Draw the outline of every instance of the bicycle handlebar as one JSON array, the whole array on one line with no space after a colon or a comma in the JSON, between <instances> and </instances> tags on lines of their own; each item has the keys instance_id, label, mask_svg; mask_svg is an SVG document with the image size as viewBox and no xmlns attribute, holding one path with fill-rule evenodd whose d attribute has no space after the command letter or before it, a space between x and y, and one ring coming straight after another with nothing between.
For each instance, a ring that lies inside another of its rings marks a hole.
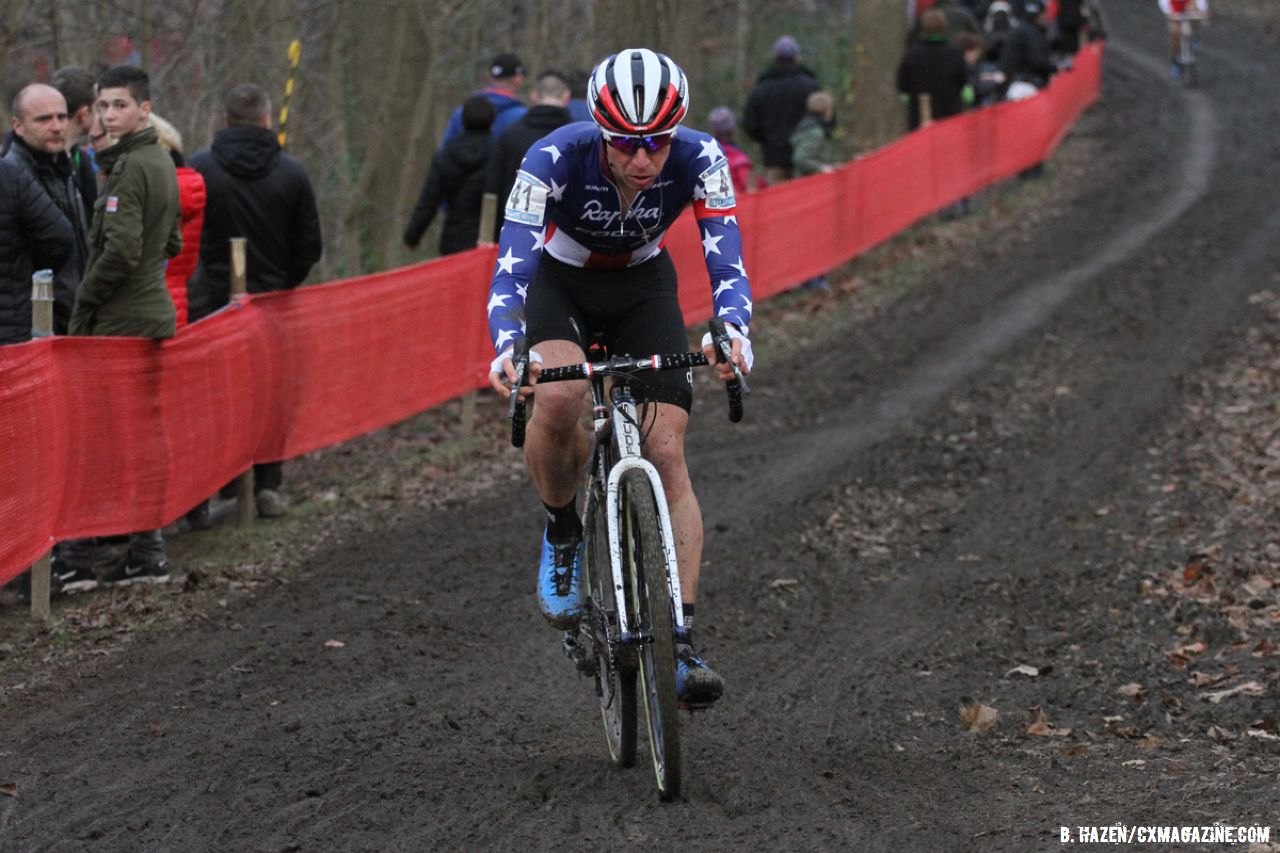
<instances>
[{"instance_id":1,"label":"bicycle handlebar","mask_svg":"<svg viewBox=\"0 0 1280 853\"><path fill-rule=\"evenodd\" d=\"M650 371L687 369L711 364L702 351L687 351L682 353L656 354L642 357L618 356L601 361L581 363L544 369L539 373L538 382L543 383L589 379L597 375L633 375ZM525 339L521 338L515 344L512 357L518 380L512 388L508 416L512 420L511 442L514 447L522 447L525 435L525 403L519 399L518 388L524 384L528 366L528 351ZM729 420L737 424L743 418L743 398L750 391L738 366L730 361L735 377L725 384L729 399ZM712 339L717 351L717 361L728 361L732 353L731 341L722 320L711 320Z\"/></svg>"}]
</instances>

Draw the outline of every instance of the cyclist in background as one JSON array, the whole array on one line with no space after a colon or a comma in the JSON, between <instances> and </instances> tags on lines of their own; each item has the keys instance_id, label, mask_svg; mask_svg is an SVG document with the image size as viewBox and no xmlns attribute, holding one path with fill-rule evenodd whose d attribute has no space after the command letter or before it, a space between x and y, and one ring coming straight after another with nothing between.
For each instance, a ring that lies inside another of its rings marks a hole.
<instances>
[{"instance_id":1,"label":"cyclist in background","mask_svg":"<svg viewBox=\"0 0 1280 853\"><path fill-rule=\"evenodd\" d=\"M583 362L590 335L603 331L606 346L614 355L685 351L688 345L674 265L662 243L667 230L691 203L699 229L717 315L725 320L733 341L733 360L746 373L753 361L747 336L752 307L750 287L743 261L729 164L719 144L707 134L680 125L689 107L686 76L670 58L647 49L627 49L601 62L588 79L588 103L594 124L578 123L559 128L530 147L507 201L488 307L490 331L498 355L491 367L491 385L505 396L516 373L511 362L512 340L523 333L531 346L531 386L542 368ZM538 577L538 600L544 616L555 628L573 628L585 607L581 575L582 532L576 494L590 451L590 435L582 426L586 382L537 385L526 435L526 462L547 516ZM676 636L678 696L682 701L704 704L720 698L723 681L695 652L691 634L703 542L702 516L686 467L684 439L693 396L690 372L667 371L654 374L634 387L638 398L651 404L644 454L659 472L669 505L683 600L685 630ZM721 365L721 379L733 378L729 366ZM713 358L708 339L703 348Z\"/></svg>"},{"instance_id":2,"label":"cyclist in background","mask_svg":"<svg viewBox=\"0 0 1280 853\"><path fill-rule=\"evenodd\" d=\"M1193 42L1198 37L1199 27L1209 21L1209 0L1158 0L1160 10L1166 16L1170 39L1171 75L1176 78L1181 77L1182 69L1180 60L1181 54L1181 27L1177 16L1190 14L1198 16L1200 20L1192 20Z\"/></svg>"}]
</instances>

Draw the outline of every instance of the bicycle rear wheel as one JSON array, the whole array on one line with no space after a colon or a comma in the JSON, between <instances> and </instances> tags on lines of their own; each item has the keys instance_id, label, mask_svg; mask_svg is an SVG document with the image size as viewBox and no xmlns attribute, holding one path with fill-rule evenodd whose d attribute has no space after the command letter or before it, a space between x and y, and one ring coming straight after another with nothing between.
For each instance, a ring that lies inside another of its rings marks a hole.
<instances>
[{"instance_id":1,"label":"bicycle rear wheel","mask_svg":"<svg viewBox=\"0 0 1280 853\"><path fill-rule=\"evenodd\" d=\"M679 796L681 785L681 757L675 675L673 611L655 495L648 477L641 470L629 470L622 477L623 558L632 587L635 616L634 628L651 637L640 649L640 671L653 765L660 799L667 801Z\"/></svg>"},{"instance_id":2,"label":"bicycle rear wheel","mask_svg":"<svg viewBox=\"0 0 1280 853\"><path fill-rule=\"evenodd\" d=\"M584 527L585 537L584 566L591 602L591 617L583 622L583 629L596 654L596 691L600 704L602 721L612 762L619 767L630 767L635 765L637 736L636 671L633 657L629 658L618 649L618 603L615 598L611 566L607 521L607 511L602 491L596 487L589 496Z\"/></svg>"}]
</instances>

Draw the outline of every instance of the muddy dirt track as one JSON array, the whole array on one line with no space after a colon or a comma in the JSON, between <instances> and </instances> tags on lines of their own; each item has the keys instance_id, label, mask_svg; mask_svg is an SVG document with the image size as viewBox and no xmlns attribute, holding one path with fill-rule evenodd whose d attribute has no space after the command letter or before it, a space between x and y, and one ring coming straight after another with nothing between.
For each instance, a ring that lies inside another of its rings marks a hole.
<instances>
[{"instance_id":1,"label":"muddy dirt track","mask_svg":"<svg viewBox=\"0 0 1280 853\"><path fill-rule=\"evenodd\" d=\"M1260 687L1211 703L1169 659L1183 616L1142 596L1142 577L1186 562L1192 529L1210 521L1228 496L1159 488L1180 470L1177 426L1190 378L1232 356L1257 313L1248 296L1275 283L1280 264L1278 50L1265 34L1222 8L1205 40L1203 88L1188 94L1169 82L1156 4L1122 1L1107 6L1112 32L1103 95L1049 167L1060 200L1023 217L997 244L954 248L944 274L873 311L848 311L832 296L822 326L804 343L762 344L746 423L730 430L719 398L701 395L690 455L709 530L698 620L701 646L729 684L720 708L684 721L685 799L658 804L648 769L610 769L591 697L534 609L532 564L539 522L532 491L514 474L423 511L392 513L330 543L285 582L175 631L138 636L125 653L82 665L60 683L4 691L0 781L16 784L17 797L0 796L0 851L835 850L1058 850L1060 825L1270 825L1276 840L1280 748L1271 737L1209 737L1211 727L1238 732L1276 712L1275 658L1255 665ZM995 727L973 734L962 725L961 704L997 709ZM1047 733L1027 733L1039 707Z\"/></svg>"}]
</instances>

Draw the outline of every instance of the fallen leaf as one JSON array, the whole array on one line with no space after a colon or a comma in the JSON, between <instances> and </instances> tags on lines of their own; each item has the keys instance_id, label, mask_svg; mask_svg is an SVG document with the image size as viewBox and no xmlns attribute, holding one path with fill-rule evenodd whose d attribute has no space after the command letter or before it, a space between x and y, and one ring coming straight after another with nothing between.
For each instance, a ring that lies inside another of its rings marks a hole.
<instances>
[{"instance_id":1,"label":"fallen leaf","mask_svg":"<svg viewBox=\"0 0 1280 853\"><path fill-rule=\"evenodd\" d=\"M1249 724L1247 728L1260 730L1274 734L1280 734L1280 727L1274 717L1269 715L1260 720Z\"/></svg>"},{"instance_id":2,"label":"fallen leaf","mask_svg":"<svg viewBox=\"0 0 1280 853\"><path fill-rule=\"evenodd\" d=\"M16 783L10 783L0 783L0 793L12 797L17 797L17 787Z\"/></svg>"},{"instance_id":3,"label":"fallen leaf","mask_svg":"<svg viewBox=\"0 0 1280 853\"><path fill-rule=\"evenodd\" d=\"M1136 702L1141 702L1145 700L1147 695L1147 689L1143 686L1139 684L1130 682L1122 686L1116 691Z\"/></svg>"},{"instance_id":4,"label":"fallen leaf","mask_svg":"<svg viewBox=\"0 0 1280 853\"><path fill-rule=\"evenodd\" d=\"M968 732L982 732L992 729L996 724L1000 713L995 708L963 698L959 711L963 725Z\"/></svg>"},{"instance_id":5,"label":"fallen leaf","mask_svg":"<svg viewBox=\"0 0 1280 853\"><path fill-rule=\"evenodd\" d=\"M1033 719L1024 732L1030 735L1064 737L1070 735L1072 729L1068 728L1063 729L1052 727L1041 706L1033 706L1029 710Z\"/></svg>"},{"instance_id":6,"label":"fallen leaf","mask_svg":"<svg viewBox=\"0 0 1280 853\"><path fill-rule=\"evenodd\" d=\"M1238 695L1255 696L1263 695L1264 687L1259 681L1248 681L1227 689L1203 694L1203 697L1213 704L1217 704L1228 698Z\"/></svg>"},{"instance_id":7,"label":"fallen leaf","mask_svg":"<svg viewBox=\"0 0 1280 853\"><path fill-rule=\"evenodd\" d=\"M1208 729L1207 734L1214 740L1219 743L1230 743L1238 738L1227 730L1215 724Z\"/></svg>"},{"instance_id":8,"label":"fallen leaf","mask_svg":"<svg viewBox=\"0 0 1280 853\"><path fill-rule=\"evenodd\" d=\"M326 641L324 644L324 648L337 649L345 647L345 643L339 640L332 639Z\"/></svg>"},{"instance_id":9,"label":"fallen leaf","mask_svg":"<svg viewBox=\"0 0 1280 853\"><path fill-rule=\"evenodd\" d=\"M1043 668L1033 666L1025 664L1021 664L1011 669L1004 674L1006 678L1016 675L1021 675L1033 678L1038 677L1043 674L1047 674L1052 668L1051 666Z\"/></svg>"},{"instance_id":10,"label":"fallen leaf","mask_svg":"<svg viewBox=\"0 0 1280 853\"><path fill-rule=\"evenodd\" d=\"M1280 655L1280 648L1267 637L1263 637L1256 645L1251 654L1255 657L1270 657Z\"/></svg>"},{"instance_id":11,"label":"fallen leaf","mask_svg":"<svg viewBox=\"0 0 1280 853\"><path fill-rule=\"evenodd\" d=\"M789 588L798 585L798 580L790 578L778 578L769 583L769 588L775 590Z\"/></svg>"},{"instance_id":12,"label":"fallen leaf","mask_svg":"<svg viewBox=\"0 0 1280 853\"><path fill-rule=\"evenodd\" d=\"M1222 682L1229 676L1225 673L1213 675L1198 671L1192 671L1188 680L1188 683L1195 687L1208 687Z\"/></svg>"}]
</instances>

